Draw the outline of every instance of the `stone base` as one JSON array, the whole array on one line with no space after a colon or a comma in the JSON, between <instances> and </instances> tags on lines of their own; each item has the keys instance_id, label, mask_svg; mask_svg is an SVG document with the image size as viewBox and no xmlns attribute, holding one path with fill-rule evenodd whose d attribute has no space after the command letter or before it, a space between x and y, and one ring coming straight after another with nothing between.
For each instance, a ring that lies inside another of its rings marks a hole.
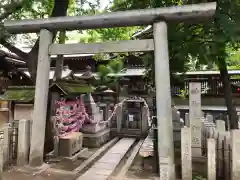
<instances>
[{"instance_id":1,"label":"stone base","mask_svg":"<svg viewBox=\"0 0 240 180\"><path fill-rule=\"evenodd\" d=\"M78 152L72 156L70 157L63 157L59 156L55 157L54 154L54 152L53 151L47 154L46 156L47 162L51 162L51 163L55 162L59 162L63 159L68 159L66 160L74 161L78 159L79 159L80 155L81 157L83 153L84 155L87 151L88 153L88 148L84 148L82 149Z\"/></svg>"},{"instance_id":2,"label":"stone base","mask_svg":"<svg viewBox=\"0 0 240 180\"><path fill-rule=\"evenodd\" d=\"M28 165L25 166L17 169L19 172L27 173L32 174L40 174L45 171L49 168L50 168L50 165L48 164L44 164L46 163L42 164L41 166L36 167L32 167Z\"/></svg>"},{"instance_id":3,"label":"stone base","mask_svg":"<svg viewBox=\"0 0 240 180\"><path fill-rule=\"evenodd\" d=\"M80 155L81 157L81 153L82 154L87 151L88 151L88 148L84 148L77 153L71 157L65 157L63 158L71 161L76 161L77 160Z\"/></svg>"},{"instance_id":4,"label":"stone base","mask_svg":"<svg viewBox=\"0 0 240 180\"><path fill-rule=\"evenodd\" d=\"M100 122L97 124L87 124L82 127L81 132L89 134L87 133L91 133L94 134L99 132L105 129L107 125L105 122Z\"/></svg>"},{"instance_id":5,"label":"stone base","mask_svg":"<svg viewBox=\"0 0 240 180\"><path fill-rule=\"evenodd\" d=\"M108 141L110 140L110 129L108 128L106 129L105 129L94 134L90 134L84 133L83 144L84 147L95 148L99 147L104 144Z\"/></svg>"},{"instance_id":6,"label":"stone base","mask_svg":"<svg viewBox=\"0 0 240 180\"><path fill-rule=\"evenodd\" d=\"M59 151L58 149L59 156L66 157L71 157L73 156L82 149L83 134L80 132L73 132L65 136L60 138L59 141Z\"/></svg>"},{"instance_id":7,"label":"stone base","mask_svg":"<svg viewBox=\"0 0 240 180\"><path fill-rule=\"evenodd\" d=\"M207 158L205 157L194 157L192 158L193 170L193 174L197 175L197 174L199 175L200 174L205 177L207 177Z\"/></svg>"}]
</instances>

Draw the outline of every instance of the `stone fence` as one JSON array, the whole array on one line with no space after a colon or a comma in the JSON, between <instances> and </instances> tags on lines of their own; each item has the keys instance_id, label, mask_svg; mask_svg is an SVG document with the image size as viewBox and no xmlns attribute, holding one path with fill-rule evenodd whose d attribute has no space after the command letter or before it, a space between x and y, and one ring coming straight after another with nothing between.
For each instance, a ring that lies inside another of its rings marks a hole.
<instances>
[{"instance_id":1,"label":"stone fence","mask_svg":"<svg viewBox=\"0 0 240 180\"><path fill-rule=\"evenodd\" d=\"M192 179L193 175L199 174L207 177L208 180L217 180L221 179L228 180L235 180L240 179L240 130L236 130L226 131L225 120L216 120L214 124L211 114L201 119L201 134L196 134L201 137L195 137L194 128L189 126L188 119L186 119L186 126L181 129L181 154L182 180L188 180ZM196 149L195 143L197 142L200 146ZM198 165L200 161L201 166ZM188 117L188 115L185 116Z\"/></svg>"},{"instance_id":2,"label":"stone fence","mask_svg":"<svg viewBox=\"0 0 240 180\"><path fill-rule=\"evenodd\" d=\"M0 132L0 144L1 142L0 149L0 176L2 173L3 169L13 164L21 165L25 165L28 164L28 159L30 144L30 138L31 124L30 120L24 120L14 121L11 123L5 123L1 131Z\"/></svg>"}]
</instances>

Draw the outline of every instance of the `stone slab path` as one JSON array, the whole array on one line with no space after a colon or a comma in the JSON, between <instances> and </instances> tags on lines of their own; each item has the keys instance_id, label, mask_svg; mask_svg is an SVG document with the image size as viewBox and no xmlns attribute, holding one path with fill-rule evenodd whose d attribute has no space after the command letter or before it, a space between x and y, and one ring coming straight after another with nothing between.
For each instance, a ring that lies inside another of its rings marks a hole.
<instances>
[{"instance_id":1,"label":"stone slab path","mask_svg":"<svg viewBox=\"0 0 240 180\"><path fill-rule=\"evenodd\" d=\"M107 180L108 178L113 172L124 156L135 141L135 139L133 138L123 138L115 144L110 150L106 152L106 154L102 157L87 171L81 176L76 180L88 180L92 179L97 180Z\"/></svg>"}]
</instances>

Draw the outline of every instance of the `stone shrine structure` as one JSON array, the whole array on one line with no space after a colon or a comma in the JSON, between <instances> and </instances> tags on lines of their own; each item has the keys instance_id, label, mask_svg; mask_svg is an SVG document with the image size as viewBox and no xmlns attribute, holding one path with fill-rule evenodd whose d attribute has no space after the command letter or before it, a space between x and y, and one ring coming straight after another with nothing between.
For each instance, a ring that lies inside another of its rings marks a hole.
<instances>
[{"instance_id":1,"label":"stone shrine structure","mask_svg":"<svg viewBox=\"0 0 240 180\"><path fill-rule=\"evenodd\" d=\"M150 114L149 110L148 105L144 99L140 97L135 97L133 98L126 98L116 105L114 110L113 113L115 117L114 116L112 120L108 119L111 121L111 129L113 136L135 136L140 137L138 136L146 137L148 133L149 128L151 124L150 119Z\"/></svg>"},{"instance_id":2,"label":"stone shrine structure","mask_svg":"<svg viewBox=\"0 0 240 180\"><path fill-rule=\"evenodd\" d=\"M107 119L104 119L103 112L104 111L100 109L99 103L95 103L93 99L91 94L87 94L89 95L85 95L86 107L86 111L88 112L90 120L90 123L84 124L83 128L81 130L84 134L83 145L86 147L99 147L110 139L110 130L108 126L108 122Z\"/></svg>"}]
</instances>

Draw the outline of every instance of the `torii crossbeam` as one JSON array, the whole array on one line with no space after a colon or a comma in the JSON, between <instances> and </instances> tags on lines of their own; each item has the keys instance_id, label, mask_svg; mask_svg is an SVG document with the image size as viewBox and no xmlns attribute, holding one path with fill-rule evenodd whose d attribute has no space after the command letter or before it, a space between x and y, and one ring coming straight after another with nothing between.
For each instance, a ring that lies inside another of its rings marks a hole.
<instances>
[{"instance_id":1,"label":"torii crossbeam","mask_svg":"<svg viewBox=\"0 0 240 180\"><path fill-rule=\"evenodd\" d=\"M4 25L7 30L13 33L23 33L38 32L42 29L55 30L69 30L84 29L107 28L117 27L136 26L147 25L152 24L156 19L161 20L168 22L179 22L193 20L195 23L199 20L207 20L214 15L216 8L216 3L214 2L212 3L194 4L190 5L178 6L161 8L136 10L126 11L112 12L104 14L100 14L91 16L83 16L63 17L59 17L43 19L21 20L22 21L16 20L5 21Z\"/></svg>"}]
</instances>

